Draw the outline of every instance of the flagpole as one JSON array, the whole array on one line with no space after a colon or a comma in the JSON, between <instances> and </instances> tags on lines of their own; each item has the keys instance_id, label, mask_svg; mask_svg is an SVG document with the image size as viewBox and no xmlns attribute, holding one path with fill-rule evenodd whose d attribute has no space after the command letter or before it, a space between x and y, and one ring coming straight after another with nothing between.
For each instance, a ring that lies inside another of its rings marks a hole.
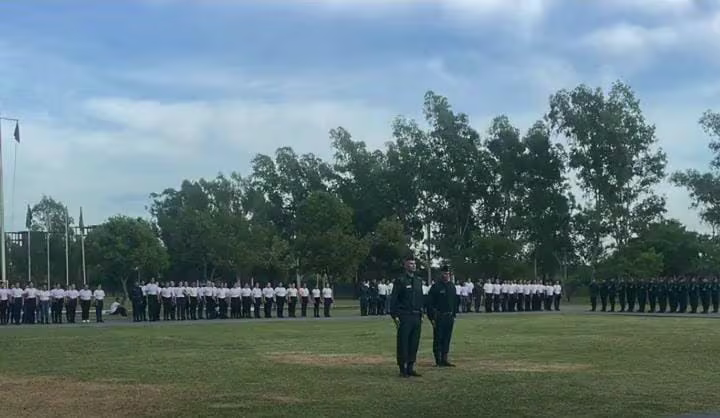
<instances>
[{"instance_id":1,"label":"flagpole","mask_svg":"<svg viewBox=\"0 0 720 418\"><path fill-rule=\"evenodd\" d=\"M67 208L66 208L65 231L65 250L66 272L66 286L69 287L69 214Z\"/></svg>"},{"instance_id":2,"label":"flagpole","mask_svg":"<svg viewBox=\"0 0 720 418\"><path fill-rule=\"evenodd\" d=\"M0 253L1 275L1 282L7 283L6 247L5 226L5 214L4 189L3 185L4 185L2 161L2 138L1 129L2 121L12 121L19 123L18 119L0 117ZM18 131L16 127L16 134Z\"/></svg>"},{"instance_id":3,"label":"flagpole","mask_svg":"<svg viewBox=\"0 0 720 418\"><path fill-rule=\"evenodd\" d=\"M50 288L51 279L50 264L50 232L49 227L45 227L47 228L46 233L46 241L47 263L47 280L49 288Z\"/></svg>"},{"instance_id":4,"label":"flagpole","mask_svg":"<svg viewBox=\"0 0 720 418\"><path fill-rule=\"evenodd\" d=\"M80 219L79 223L81 239L81 248L82 264L83 284L86 285L87 283L86 273L85 244L85 238L84 223L82 213L82 206L80 209Z\"/></svg>"},{"instance_id":5,"label":"flagpole","mask_svg":"<svg viewBox=\"0 0 720 418\"><path fill-rule=\"evenodd\" d=\"M31 232L29 228L27 232L28 236L27 240L28 246L27 252L28 260L28 265L27 263L28 271L28 283L32 282L31 277L31 265L32 267L31 260Z\"/></svg>"}]
</instances>

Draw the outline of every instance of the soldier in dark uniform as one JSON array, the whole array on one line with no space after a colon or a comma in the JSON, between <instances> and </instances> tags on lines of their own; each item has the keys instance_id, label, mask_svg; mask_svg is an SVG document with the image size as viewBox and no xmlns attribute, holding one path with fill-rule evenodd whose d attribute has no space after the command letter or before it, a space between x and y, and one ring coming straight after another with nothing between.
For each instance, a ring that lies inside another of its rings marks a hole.
<instances>
[{"instance_id":1,"label":"soldier in dark uniform","mask_svg":"<svg viewBox=\"0 0 720 418\"><path fill-rule=\"evenodd\" d=\"M623 278L619 278L616 288L620 308L620 312L625 312L626 308L626 280Z\"/></svg>"},{"instance_id":2,"label":"soldier in dark uniform","mask_svg":"<svg viewBox=\"0 0 720 418\"><path fill-rule=\"evenodd\" d=\"M390 308L390 315L397 325L397 354L396 358L401 377L417 377L421 376L414 370L421 336L423 303L422 280L415 275L416 267L414 256L411 255L405 258L404 265L405 273L394 281L391 297Z\"/></svg>"},{"instance_id":3,"label":"soldier in dark uniform","mask_svg":"<svg viewBox=\"0 0 720 418\"><path fill-rule=\"evenodd\" d=\"M703 278L700 287L700 297L702 305L703 310L702 314L708 314L710 305L711 285L707 278Z\"/></svg>"},{"instance_id":4,"label":"soldier in dark uniform","mask_svg":"<svg viewBox=\"0 0 720 418\"><path fill-rule=\"evenodd\" d=\"M360 306L361 316L368 316L369 293L370 291L369 287L369 283L366 281L360 285L359 294Z\"/></svg>"},{"instance_id":5,"label":"soldier in dark uniform","mask_svg":"<svg viewBox=\"0 0 720 418\"><path fill-rule=\"evenodd\" d=\"M676 291L678 299L679 311L681 313L686 313L688 305L688 284L687 279L683 277L679 281L677 288L676 286Z\"/></svg>"},{"instance_id":6,"label":"soldier in dark uniform","mask_svg":"<svg viewBox=\"0 0 720 418\"><path fill-rule=\"evenodd\" d=\"M661 278L658 283L656 290L658 298L659 312L661 313L665 313L667 309L668 289L668 282L666 278Z\"/></svg>"},{"instance_id":7,"label":"soldier in dark uniform","mask_svg":"<svg viewBox=\"0 0 720 418\"><path fill-rule=\"evenodd\" d=\"M600 289L601 309L602 312L606 312L608 294L609 292L609 282L608 280L604 280L600 285Z\"/></svg>"},{"instance_id":8,"label":"soldier in dark uniform","mask_svg":"<svg viewBox=\"0 0 720 418\"><path fill-rule=\"evenodd\" d=\"M373 316L378 315L378 309L379 295L378 291L377 282L373 280L369 288L369 310L368 314Z\"/></svg>"},{"instance_id":9,"label":"soldier in dark uniform","mask_svg":"<svg viewBox=\"0 0 720 418\"><path fill-rule=\"evenodd\" d=\"M717 277L713 277L711 284L711 300L713 308L713 313L718 313L720 302L720 283Z\"/></svg>"},{"instance_id":10,"label":"soldier in dark uniform","mask_svg":"<svg viewBox=\"0 0 720 418\"><path fill-rule=\"evenodd\" d=\"M594 312L596 311L597 303L597 298L599 290L599 286L595 279L593 278L590 283L589 286L589 290L591 307L591 311Z\"/></svg>"},{"instance_id":11,"label":"soldier in dark uniform","mask_svg":"<svg viewBox=\"0 0 720 418\"><path fill-rule=\"evenodd\" d=\"M637 285L636 281L632 278L630 278L626 286L626 295L628 307L626 312L634 312L635 308L636 295Z\"/></svg>"},{"instance_id":12,"label":"soldier in dark uniform","mask_svg":"<svg viewBox=\"0 0 720 418\"><path fill-rule=\"evenodd\" d=\"M453 330L455 314L454 304L456 300L455 295L455 288L450 279L451 275L449 267L446 265L441 268L442 274L442 278L434 283L429 291L429 298L427 315L433 327L433 351L435 362L437 367L455 367L448 360L449 348Z\"/></svg>"},{"instance_id":13,"label":"soldier in dark uniform","mask_svg":"<svg viewBox=\"0 0 720 418\"><path fill-rule=\"evenodd\" d=\"M142 313L140 313L144 310L142 307L142 302L144 298L142 289L137 281L135 282L130 295L132 303L133 313L133 322L142 322Z\"/></svg>"},{"instance_id":14,"label":"soldier in dark uniform","mask_svg":"<svg viewBox=\"0 0 720 418\"><path fill-rule=\"evenodd\" d=\"M638 312L642 313L646 312L645 311L647 300L647 295L648 285L645 279L639 279L636 289L637 294L638 308Z\"/></svg>"},{"instance_id":15,"label":"soldier in dark uniform","mask_svg":"<svg viewBox=\"0 0 720 418\"><path fill-rule=\"evenodd\" d=\"M483 293L483 285L482 281L478 279L475 284L472 291L473 295L475 313L481 313L481 305Z\"/></svg>"},{"instance_id":16,"label":"soldier in dark uniform","mask_svg":"<svg viewBox=\"0 0 720 418\"><path fill-rule=\"evenodd\" d=\"M614 280L610 280L608 288L608 294L610 306L610 312L615 312L615 307L617 291L616 280L612 279Z\"/></svg>"},{"instance_id":17,"label":"soldier in dark uniform","mask_svg":"<svg viewBox=\"0 0 720 418\"><path fill-rule=\"evenodd\" d=\"M676 278L668 278L668 284L667 289L669 304L669 313L676 313L678 310L677 284Z\"/></svg>"},{"instance_id":18,"label":"soldier in dark uniform","mask_svg":"<svg viewBox=\"0 0 720 418\"><path fill-rule=\"evenodd\" d=\"M649 304L649 310L648 312L652 313L656 313L657 298L658 294L658 285L655 279L650 279L648 284L647 291L648 298Z\"/></svg>"},{"instance_id":19,"label":"soldier in dark uniform","mask_svg":"<svg viewBox=\"0 0 720 418\"><path fill-rule=\"evenodd\" d=\"M700 294L700 287L695 277L692 277L688 285L688 297L691 309L689 313L695 314L697 313L698 305Z\"/></svg>"}]
</instances>

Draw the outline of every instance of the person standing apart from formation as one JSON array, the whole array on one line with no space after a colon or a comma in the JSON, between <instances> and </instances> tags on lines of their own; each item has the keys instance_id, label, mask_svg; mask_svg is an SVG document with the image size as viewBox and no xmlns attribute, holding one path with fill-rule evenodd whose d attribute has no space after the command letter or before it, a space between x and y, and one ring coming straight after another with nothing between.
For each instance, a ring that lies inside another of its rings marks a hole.
<instances>
[{"instance_id":1,"label":"person standing apart from formation","mask_svg":"<svg viewBox=\"0 0 720 418\"><path fill-rule=\"evenodd\" d=\"M114 302L110 305L109 315L113 316L114 315L119 315L123 317L127 317L127 310L121 304L118 298L116 298Z\"/></svg>"},{"instance_id":2,"label":"person standing apart from formation","mask_svg":"<svg viewBox=\"0 0 720 418\"><path fill-rule=\"evenodd\" d=\"M0 284L0 325L7 325L9 322L9 309L10 304L9 302L11 295L10 290L7 285L5 281Z\"/></svg>"},{"instance_id":3,"label":"person standing apart from formation","mask_svg":"<svg viewBox=\"0 0 720 418\"><path fill-rule=\"evenodd\" d=\"M87 285L84 285L83 289L79 291L79 296L81 308L81 323L89 323L89 315L90 307L92 302L93 292L89 289Z\"/></svg>"},{"instance_id":4,"label":"person standing apart from formation","mask_svg":"<svg viewBox=\"0 0 720 418\"><path fill-rule=\"evenodd\" d=\"M268 282L263 290L263 296L264 310L265 318L271 318L272 316L273 299L275 295L275 293L270 282Z\"/></svg>"},{"instance_id":5,"label":"person standing apart from formation","mask_svg":"<svg viewBox=\"0 0 720 418\"><path fill-rule=\"evenodd\" d=\"M433 327L433 352L435 359L436 367L455 367L448 360L449 349L454 325L455 313L453 304L455 300L453 296L453 288L450 278L451 275L449 266L445 265L441 267L442 277L440 281L434 283L429 292L428 313L428 317Z\"/></svg>"},{"instance_id":6,"label":"person standing apart from formation","mask_svg":"<svg viewBox=\"0 0 720 418\"><path fill-rule=\"evenodd\" d=\"M50 301L51 297L50 292L44 284L38 293L39 305L39 312L40 316L39 321L40 324L49 324L49 319Z\"/></svg>"},{"instance_id":7,"label":"person standing apart from formation","mask_svg":"<svg viewBox=\"0 0 720 418\"><path fill-rule=\"evenodd\" d=\"M31 282L29 283L24 292L24 318L23 322L27 324L36 324L36 317L37 301L38 291Z\"/></svg>"},{"instance_id":8,"label":"person standing apart from formation","mask_svg":"<svg viewBox=\"0 0 720 418\"><path fill-rule=\"evenodd\" d=\"M98 285L96 289L93 293L94 304L96 309L96 322L99 323L105 322L103 320L103 312L105 293L101 285Z\"/></svg>"},{"instance_id":9,"label":"person standing apart from formation","mask_svg":"<svg viewBox=\"0 0 720 418\"><path fill-rule=\"evenodd\" d=\"M312 296L314 304L314 317L319 319L320 315L321 292L317 285L312 290Z\"/></svg>"},{"instance_id":10,"label":"person standing apart from formation","mask_svg":"<svg viewBox=\"0 0 720 418\"><path fill-rule=\"evenodd\" d=\"M302 318L307 317L307 309L309 301L309 296L310 292L305 283L303 283L298 291L301 303L301 314Z\"/></svg>"},{"instance_id":11,"label":"person standing apart from formation","mask_svg":"<svg viewBox=\"0 0 720 418\"><path fill-rule=\"evenodd\" d=\"M63 303L65 296L65 291L61 288L60 284L56 284L54 289L50 292L51 296L51 302L52 312L51 319L53 324L58 324L62 323L62 315Z\"/></svg>"},{"instance_id":12,"label":"person standing apart from formation","mask_svg":"<svg viewBox=\"0 0 720 418\"><path fill-rule=\"evenodd\" d=\"M176 319L183 321L187 319L187 310L186 289L182 282L178 282L178 286L174 288L174 294L176 310Z\"/></svg>"},{"instance_id":13,"label":"person standing apart from formation","mask_svg":"<svg viewBox=\"0 0 720 418\"><path fill-rule=\"evenodd\" d=\"M555 311L559 311L560 303L562 295L562 287L559 281L556 281L554 286L553 287L554 307Z\"/></svg>"},{"instance_id":14,"label":"person standing apart from formation","mask_svg":"<svg viewBox=\"0 0 720 418\"><path fill-rule=\"evenodd\" d=\"M295 283L291 283L289 288L287 289L288 305L288 316L292 318L296 318L296 308L298 297L298 291L295 285Z\"/></svg>"},{"instance_id":15,"label":"person standing apart from formation","mask_svg":"<svg viewBox=\"0 0 720 418\"><path fill-rule=\"evenodd\" d=\"M275 297L275 301L277 308L277 318L284 318L284 306L286 301L287 293L287 289L283 285L281 281L274 290Z\"/></svg>"},{"instance_id":16,"label":"person standing apart from formation","mask_svg":"<svg viewBox=\"0 0 720 418\"><path fill-rule=\"evenodd\" d=\"M415 371L416 358L420 341L422 325L422 303L423 299L422 288L422 280L415 275L416 265L414 256L407 256L404 262L405 273L395 280L391 297L390 315L397 325L397 336L396 340L397 348L396 360L399 368L401 377L417 377L421 376ZM448 284L452 297L456 297L455 302L457 304L457 292ZM454 305L453 313L457 312Z\"/></svg>"},{"instance_id":17,"label":"person standing apart from formation","mask_svg":"<svg viewBox=\"0 0 720 418\"><path fill-rule=\"evenodd\" d=\"M326 284L322 291L323 298L324 302L324 317L330 317L331 307L334 301L333 295L333 291L329 284Z\"/></svg>"},{"instance_id":18,"label":"person standing apart from formation","mask_svg":"<svg viewBox=\"0 0 720 418\"><path fill-rule=\"evenodd\" d=\"M78 302L80 292L75 288L75 285L70 285L68 289L65 293L66 298L65 301L66 315L66 319L68 323L75 323L76 317L76 313Z\"/></svg>"},{"instance_id":19,"label":"person standing apart from formation","mask_svg":"<svg viewBox=\"0 0 720 418\"><path fill-rule=\"evenodd\" d=\"M230 290L230 315L231 319L239 319L241 316L241 290L239 282L236 282Z\"/></svg>"},{"instance_id":20,"label":"person standing apart from formation","mask_svg":"<svg viewBox=\"0 0 720 418\"><path fill-rule=\"evenodd\" d=\"M254 319L261 319L260 309L261 311L263 292L259 283L255 281L252 291L254 315Z\"/></svg>"},{"instance_id":21,"label":"person standing apart from formation","mask_svg":"<svg viewBox=\"0 0 720 418\"><path fill-rule=\"evenodd\" d=\"M252 295L252 290L249 284L245 283L241 290L241 317L249 319L251 317Z\"/></svg>"}]
</instances>

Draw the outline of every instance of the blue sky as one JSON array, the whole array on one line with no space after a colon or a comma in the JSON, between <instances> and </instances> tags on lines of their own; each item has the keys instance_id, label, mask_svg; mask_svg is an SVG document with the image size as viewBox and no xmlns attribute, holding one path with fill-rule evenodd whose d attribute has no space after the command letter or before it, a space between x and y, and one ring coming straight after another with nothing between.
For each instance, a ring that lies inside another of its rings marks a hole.
<instances>
[{"instance_id":1,"label":"blue sky","mask_svg":"<svg viewBox=\"0 0 720 418\"><path fill-rule=\"evenodd\" d=\"M149 193L178 186L181 180L233 171L248 172L250 160L255 153L269 153L284 145L330 158L328 130L341 125L374 148L389 140L391 120L399 114L419 118L424 91L431 89L448 97L456 109L469 114L475 127L484 132L493 116L506 113L523 130L545 113L550 93L582 83L605 87L618 78L634 86L649 120L657 125L659 142L669 155L669 171L693 167L705 168L710 159L706 146L708 140L696 124L702 112L710 107L720 111L720 6L718 2L698 0L326 0L196 0L52 1L0 2L0 112L23 120L23 142L17 150L16 178L13 192L14 145L9 139L13 126L3 125L7 221L15 230L24 227L24 207L47 193L63 201L75 212L83 205L87 224L101 221L112 214L146 215ZM684 191L665 184L658 190L668 197L669 213L695 229L702 229Z\"/></svg>"}]
</instances>

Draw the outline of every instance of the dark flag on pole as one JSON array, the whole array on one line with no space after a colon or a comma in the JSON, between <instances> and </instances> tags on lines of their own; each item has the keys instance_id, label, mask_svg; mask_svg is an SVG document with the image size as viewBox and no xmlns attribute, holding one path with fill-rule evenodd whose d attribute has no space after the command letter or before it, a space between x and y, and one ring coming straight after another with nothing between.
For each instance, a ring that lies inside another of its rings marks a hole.
<instances>
[{"instance_id":1,"label":"dark flag on pole","mask_svg":"<svg viewBox=\"0 0 720 418\"><path fill-rule=\"evenodd\" d=\"M19 121L16 125L14 132L14 138L16 142L20 143L20 136Z\"/></svg>"},{"instance_id":2,"label":"dark flag on pole","mask_svg":"<svg viewBox=\"0 0 720 418\"><path fill-rule=\"evenodd\" d=\"M32 226L32 218L33 220L32 210L30 206L30 205L27 206L26 223L26 228L27 228L29 232Z\"/></svg>"}]
</instances>

